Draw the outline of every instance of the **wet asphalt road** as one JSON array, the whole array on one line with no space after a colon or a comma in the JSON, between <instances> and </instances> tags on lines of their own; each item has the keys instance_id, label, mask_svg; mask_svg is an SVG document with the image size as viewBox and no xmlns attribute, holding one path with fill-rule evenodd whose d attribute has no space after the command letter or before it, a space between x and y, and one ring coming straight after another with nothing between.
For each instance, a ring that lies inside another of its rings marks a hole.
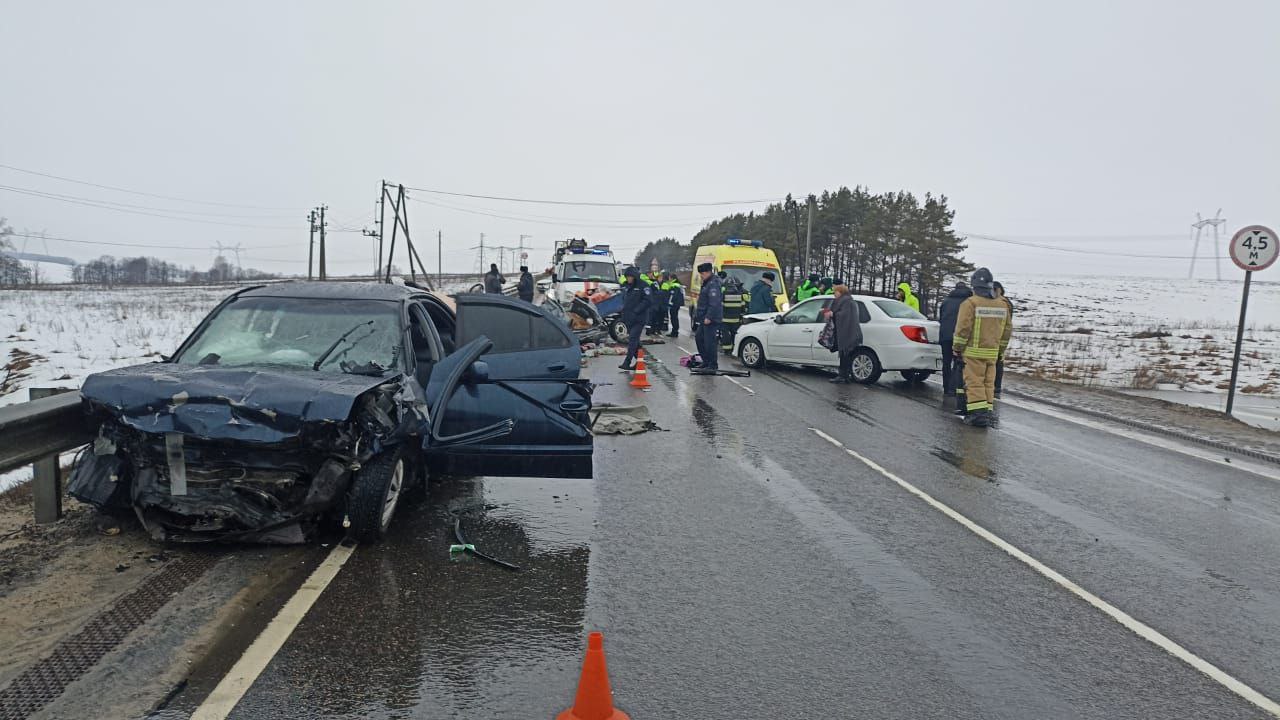
<instances>
[{"instance_id":1,"label":"wet asphalt road","mask_svg":"<svg viewBox=\"0 0 1280 720\"><path fill-rule=\"evenodd\" d=\"M596 480L454 479L435 484L424 502L402 510L389 542L359 548L231 716L235 718L552 718L572 701L586 630L603 630L617 704L638 718L1257 718L1265 714L980 538L809 430L820 429L1271 698L1280 698L1280 486L1277 482L1014 407L1005 407L1000 430L966 428L942 410L939 388L895 383L889 374L875 387L831 386L822 372L776 368L739 381L691 376L676 365L677 347L655 347L654 390L642 395L626 387L612 357L592 361L598 401L645 401L664 432L596 439ZM454 517L478 548L523 566L519 574L474 559L450 562Z\"/></svg>"}]
</instances>

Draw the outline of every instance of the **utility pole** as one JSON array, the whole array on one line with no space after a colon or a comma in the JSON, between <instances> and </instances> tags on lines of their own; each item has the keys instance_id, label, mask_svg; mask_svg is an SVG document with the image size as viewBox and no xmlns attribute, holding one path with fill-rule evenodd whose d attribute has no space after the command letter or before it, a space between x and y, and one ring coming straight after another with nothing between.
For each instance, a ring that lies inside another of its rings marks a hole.
<instances>
[{"instance_id":1,"label":"utility pole","mask_svg":"<svg viewBox=\"0 0 1280 720\"><path fill-rule=\"evenodd\" d=\"M314 208L308 216L310 234L308 260L308 280L313 280L313 273L314 251L315 246L316 214Z\"/></svg>"},{"instance_id":2,"label":"utility pole","mask_svg":"<svg viewBox=\"0 0 1280 720\"><path fill-rule=\"evenodd\" d=\"M523 234L519 236L519 247L520 265L528 265L527 261L524 243L526 239L532 239L533 236Z\"/></svg>"},{"instance_id":3,"label":"utility pole","mask_svg":"<svg viewBox=\"0 0 1280 720\"><path fill-rule=\"evenodd\" d=\"M1217 279L1221 281L1221 254L1219 234L1219 227L1225 224L1226 219L1220 217L1221 208L1219 208L1214 217L1206 220L1197 212L1197 222L1190 224L1194 231L1193 242L1193 251L1189 273L1189 279L1194 278L1194 269L1203 230L1207 226L1212 226L1213 234L1216 274Z\"/></svg>"},{"instance_id":4,"label":"utility pole","mask_svg":"<svg viewBox=\"0 0 1280 720\"><path fill-rule=\"evenodd\" d=\"M320 238L319 263L319 277L322 281L327 279L326 264L326 230L325 213L327 209L327 205L321 205L320 210L319 224Z\"/></svg>"},{"instance_id":5,"label":"utility pole","mask_svg":"<svg viewBox=\"0 0 1280 720\"><path fill-rule=\"evenodd\" d=\"M437 286L443 288L442 242L442 231L438 229L438 273Z\"/></svg>"},{"instance_id":6,"label":"utility pole","mask_svg":"<svg viewBox=\"0 0 1280 720\"><path fill-rule=\"evenodd\" d=\"M814 210L814 196L811 194L808 199L808 217L805 247L805 275L807 276L811 271L812 266L810 253Z\"/></svg>"},{"instance_id":7,"label":"utility pole","mask_svg":"<svg viewBox=\"0 0 1280 720\"><path fill-rule=\"evenodd\" d=\"M376 279L380 276L381 258L381 244L382 222L379 211L382 203L381 195L379 199L375 204L375 230L371 231L366 228L361 230L361 234L376 240L376 246L377 257L375 258L374 277Z\"/></svg>"}]
</instances>

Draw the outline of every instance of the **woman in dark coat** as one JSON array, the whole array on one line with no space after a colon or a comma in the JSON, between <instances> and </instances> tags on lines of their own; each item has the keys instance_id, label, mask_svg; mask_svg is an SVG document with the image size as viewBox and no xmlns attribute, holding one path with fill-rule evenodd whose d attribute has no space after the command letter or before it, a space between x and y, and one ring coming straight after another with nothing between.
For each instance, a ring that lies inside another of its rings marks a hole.
<instances>
[{"instance_id":1,"label":"woman in dark coat","mask_svg":"<svg viewBox=\"0 0 1280 720\"><path fill-rule=\"evenodd\" d=\"M840 284L833 288L834 298L829 309L834 321L837 350L839 354L839 374L829 381L835 383L847 383L854 382L851 375L853 358L863 341L858 306L846 285Z\"/></svg>"}]
</instances>

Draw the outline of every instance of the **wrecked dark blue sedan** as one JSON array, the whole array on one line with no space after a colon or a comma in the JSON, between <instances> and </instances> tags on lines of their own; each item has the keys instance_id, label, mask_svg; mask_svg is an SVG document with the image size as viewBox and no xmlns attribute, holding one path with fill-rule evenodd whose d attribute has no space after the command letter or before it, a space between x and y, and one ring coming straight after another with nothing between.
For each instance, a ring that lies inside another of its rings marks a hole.
<instances>
[{"instance_id":1,"label":"wrecked dark blue sedan","mask_svg":"<svg viewBox=\"0 0 1280 720\"><path fill-rule=\"evenodd\" d=\"M292 282L240 290L215 308L170 359L91 375L81 389L86 407L100 427L99 436L78 462L67 489L76 497L108 511L132 510L155 538L179 541L232 540L291 543L308 541L325 522L344 525L359 540L381 539L405 493L432 476L448 474L588 478L592 472L591 385L579 377L581 351L566 326L535 306L498 295L458 295L451 301L416 287L392 284Z\"/></svg>"}]
</instances>

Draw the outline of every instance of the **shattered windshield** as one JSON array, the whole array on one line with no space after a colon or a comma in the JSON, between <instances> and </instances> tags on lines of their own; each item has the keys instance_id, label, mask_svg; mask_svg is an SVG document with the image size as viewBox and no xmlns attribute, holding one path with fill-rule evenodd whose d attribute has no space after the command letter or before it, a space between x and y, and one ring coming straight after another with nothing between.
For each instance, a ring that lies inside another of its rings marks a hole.
<instances>
[{"instance_id":1,"label":"shattered windshield","mask_svg":"<svg viewBox=\"0 0 1280 720\"><path fill-rule=\"evenodd\" d=\"M598 261L565 261L560 280L565 281L594 281L616 283L617 279L616 267L612 262Z\"/></svg>"},{"instance_id":2,"label":"shattered windshield","mask_svg":"<svg viewBox=\"0 0 1280 720\"><path fill-rule=\"evenodd\" d=\"M174 359L179 364L220 366L277 365L313 369L320 363L319 372L348 372L373 374L395 365L401 344L398 304L384 301L246 297L234 301L217 312L184 352Z\"/></svg>"}]
</instances>

